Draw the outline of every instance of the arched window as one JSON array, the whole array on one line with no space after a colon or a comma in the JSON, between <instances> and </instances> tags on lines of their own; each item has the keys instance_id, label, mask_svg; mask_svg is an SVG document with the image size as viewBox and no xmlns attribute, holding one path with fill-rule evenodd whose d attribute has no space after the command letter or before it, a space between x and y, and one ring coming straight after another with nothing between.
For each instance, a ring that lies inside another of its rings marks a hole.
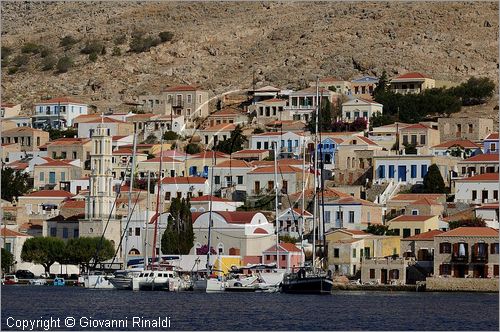
<instances>
[{"instance_id":1,"label":"arched window","mask_svg":"<svg viewBox=\"0 0 500 332\"><path fill-rule=\"evenodd\" d=\"M133 255L136 256L140 255L140 254L139 250L138 250L134 248L133 248L129 251L129 255Z\"/></svg>"},{"instance_id":2,"label":"arched window","mask_svg":"<svg viewBox=\"0 0 500 332\"><path fill-rule=\"evenodd\" d=\"M347 163L346 168L349 169L351 164L351 158L349 157L347 157Z\"/></svg>"}]
</instances>

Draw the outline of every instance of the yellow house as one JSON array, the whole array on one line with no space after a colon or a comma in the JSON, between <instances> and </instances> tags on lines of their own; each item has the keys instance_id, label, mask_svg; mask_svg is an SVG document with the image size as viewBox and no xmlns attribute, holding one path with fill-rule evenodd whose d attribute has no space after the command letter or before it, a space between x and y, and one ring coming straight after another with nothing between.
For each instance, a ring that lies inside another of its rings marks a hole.
<instances>
[{"instance_id":1,"label":"yellow house","mask_svg":"<svg viewBox=\"0 0 500 332\"><path fill-rule=\"evenodd\" d=\"M399 237L405 238L411 236L417 235L431 230L439 229L439 220L437 215L401 215L389 221L388 225L390 230L394 230Z\"/></svg>"}]
</instances>

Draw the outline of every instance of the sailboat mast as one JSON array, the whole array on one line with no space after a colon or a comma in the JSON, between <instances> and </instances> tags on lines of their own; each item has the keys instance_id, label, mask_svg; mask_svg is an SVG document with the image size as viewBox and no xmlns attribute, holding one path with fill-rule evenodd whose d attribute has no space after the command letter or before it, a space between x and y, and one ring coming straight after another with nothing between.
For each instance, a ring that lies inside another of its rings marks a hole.
<instances>
[{"instance_id":1,"label":"sailboat mast","mask_svg":"<svg viewBox=\"0 0 500 332\"><path fill-rule=\"evenodd\" d=\"M147 198L145 226L145 231L144 248L143 246L144 254L144 266L146 269L148 262L148 252L147 254L148 248L149 224L150 218L150 180L151 174L149 170L148 169L148 173L147 182L148 180L147 187Z\"/></svg>"},{"instance_id":2,"label":"sailboat mast","mask_svg":"<svg viewBox=\"0 0 500 332\"><path fill-rule=\"evenodd\" d=\"M274 151L274 164L275 170L274 174L275 188L275 214L276 236L276 265L279 270L279 214L278 209L279 211L278 202L278 192L279 188L278 183L278 179L277 172L278 174L277 157L278 157L277 152L277 142L275 142L273 147Z\"/></svg>"},{"instance_id":3,"label":"sailboat mast","mask_svg":"<svg viewBox=\"0 0 500 332\"><path fill-rule=\"evenodd\" d=\"M313 268L315 271L316 249L316 229L317 221L316 223L318 203L317 198L317 168L318 148L318 144L317 140L318 136L318 127L319 109L318 105L319 105L318 101L319 97L319 78L317 78L316 83L316 98L315 121L315 125L314 148L314 168L313 166L314 174L314 201L313 224Z\"/></svg>"},{"instance_id":4,"label":"sailboat mast","mask_svg":"<svg viewBox=\"0 0 500 332\"><path fill-rule=\"evenodd\" d=\"M159 169L158 182L158 187L156 207L156 214L153 239L152 256L152 266L154 270L154 264L156 260L156 248L157 240L158 224L162 211L159 211L160 203L163 199L160 194L161 190L162 175L163 157L163 127L160 127L161 136L160 157ZM162 205L162 209L163 211L163 203Z\"/></svg>"},{"instance_id":5,"label":"sailboat mast","mask_svg":"<svg viewBox=\"0 0 500 332\"><path fill-rule=\"evenodd\" d=\"M306 146L305 139L303 142L303 158L302 179L302 206L301 219L301 223L299 226L300 237L301 245L301 256L302 260L301 264L303 267L305 261L304 248L303 242L305 225L304 226L305 221L304 219L305 209L305 164Z\"/></svg>"},{"instance_id":6,"label":"sailboat mast","mask_svg":"<svg viewBox=\"0 0 500 332\"><path fill-rule=\"evenodd\" d=\"M213 185L214 173L215 155L216 151L213 151L212 160L210 187L209 208L208 232L207 236L208 238L207 244L208 248L207 255L207 262L206 264L207 276L211 275L210 256L211 252L210 248L211 244L211 237L212 215L212 207Z\"/></svg>"},{"instance_id":7,"label":"sailboat mast","mask_svg":"<svg viewBox=\"0 0 500 332\"><path fill-rule=\"evenodd\" d=\"M129 221L131 219L132 203L132 191L133 187L134 173L136 165L136 157L137 139L137 135L134 130L133 142L132 161L132 165L130 171L130 176L128 196L128 200L127 217ZM124 262L124 267L127 268L128 264L128 242L129 234L128 229L125 229Z\"/></svg>"}]
</instances>

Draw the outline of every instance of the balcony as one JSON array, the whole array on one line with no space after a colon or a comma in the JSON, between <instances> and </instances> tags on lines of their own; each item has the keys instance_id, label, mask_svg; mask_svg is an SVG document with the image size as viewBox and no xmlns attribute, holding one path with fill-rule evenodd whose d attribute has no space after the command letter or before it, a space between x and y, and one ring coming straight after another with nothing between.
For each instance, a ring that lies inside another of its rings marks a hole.
<instances>
[{"instance_id":1,"label":"balcony","mask_svg":"<svg viewBox=\"0 0 500 332\"><path fill-rule=\"evenodd\" d=\"M466 254L464 255L457 252L453 252L452 255L451 261L453 262L462 263L467 263L468 261L468 255Z\"/></svg>"},{"instance_id":2,"label":"balcony","mask_svg":"<svg viewBox=\"0 0 500 332\"><path fill-rule=\"evenodd\" d=\"M474 263L488 263L488 258L487 254L482 254L484 255L472 255L471 262Z\"/></svg>"}]
</instances>

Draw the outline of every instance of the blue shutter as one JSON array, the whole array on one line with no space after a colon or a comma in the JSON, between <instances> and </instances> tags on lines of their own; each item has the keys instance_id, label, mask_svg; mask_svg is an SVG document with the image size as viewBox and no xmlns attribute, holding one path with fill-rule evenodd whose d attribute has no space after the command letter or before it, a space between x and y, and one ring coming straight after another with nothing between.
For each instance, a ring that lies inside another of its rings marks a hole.
<instances>
[{"instance_id":1,"label":"blue shutter","mask_svg":"<svg viewBox=\"0 0 500 332\"><path fill-rule=\"evenodd\" d=\"M395 168L395 166L393 165L389 165L389 178L394 178Z\"/></svg>"},{"instance_id":2,"label":"blue shutter","mask_svg":"<svg viewBox=\"0 0 500 332\"><path fill-rule=\"evenodd\" d=\"M421 176L422 178L426 175L427 171L427 165L421 165Z\"/></svg>"},{"instance_id":3,"label":"blue shutter","mask_svg":"<svg viewBox=\"0 0 500 332\"><path fill-rule=\"evenodd\" d=\"M417 165L411 165L411 178L416 178L417 176Z\"/></svg>"}]
</instances>

